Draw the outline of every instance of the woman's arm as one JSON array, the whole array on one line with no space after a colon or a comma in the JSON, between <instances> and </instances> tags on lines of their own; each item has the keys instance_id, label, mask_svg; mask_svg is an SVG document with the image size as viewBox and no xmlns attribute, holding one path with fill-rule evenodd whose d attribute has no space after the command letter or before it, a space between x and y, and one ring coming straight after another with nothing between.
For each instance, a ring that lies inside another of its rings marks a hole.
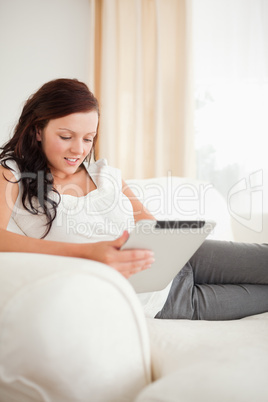
<instances>
[{"instance_id":1,"label":"woman's arm","mask_svg":"<svg viewBox=\"0 0 268 402\"><path fill-rule=\"evenodd\" d=\"M122 236L113 241L100 242L96 243L76 244L72 243L58 242L32 238L10 232L6 230L9 221L19 192L18 184L14 183L15 179L12 172L0 166L0 252L18 252L35 253L55 255L83 258L95 260L109 265L119 271L123 276L128 277L134 273L146 268L150 266L153 261L152 254L149 250L120 250L121 246L124 244L128 237L128 233L124 232ZM6 180L5 177L9 180L13 181L13 183Z\"/></svg>"},{"instance_id":2,"label":"woman's arm","mask_svg":"<svg viewBox=\"0 0 268 402\"><path fill-rule=\"evenodd\" d=\"M125 243L128 238L128 234L126 231L117 239L113 241L106 241L94 243L85 243L81 244L77 243L70 243L50 241L32 238L10 232L0 227L0 252L19 252L44 254L64 256L83 258L97 261L108 265L120 272L123 276L127 278L135 273L150 267L150 265L154 262L153 253L149 250L120 250L121 246Z\"/></svg>"},{"instance_id":3,"label":"woman's arm","mask_svg":"<svg viewBox=\"0 0 268 402\"><path fill-rule=\"evenodd\" d=\"M132 191L128 186L125 181L122 181L122 191L129 199L132 205L133 209L134 216L135 222L139 221L140 220L156 220L156 218L151 214L150 213L138 199Z\"/></svg>"}]
</instances>

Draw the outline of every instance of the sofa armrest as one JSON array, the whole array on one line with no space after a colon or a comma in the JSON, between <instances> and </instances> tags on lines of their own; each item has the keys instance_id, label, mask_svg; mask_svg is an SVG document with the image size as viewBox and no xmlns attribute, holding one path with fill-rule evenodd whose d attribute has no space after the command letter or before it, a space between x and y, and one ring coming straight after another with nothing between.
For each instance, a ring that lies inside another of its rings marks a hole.
<instances>
[{"instance_id":1,"label":"sofa armrest","mask_svg":"<svg viewBox=\"0 0 268 402\"><path fill-rule=\"evenodd\" d=\"M150 366L150 353L147 327L141 306L130 284L117 272L104 264L75 258L22 253L0 253L0 394L5 402L18 401L22 402L37 401L65 402L72 401L131 401L151 381Z\"/></svg>"}]
</instances>

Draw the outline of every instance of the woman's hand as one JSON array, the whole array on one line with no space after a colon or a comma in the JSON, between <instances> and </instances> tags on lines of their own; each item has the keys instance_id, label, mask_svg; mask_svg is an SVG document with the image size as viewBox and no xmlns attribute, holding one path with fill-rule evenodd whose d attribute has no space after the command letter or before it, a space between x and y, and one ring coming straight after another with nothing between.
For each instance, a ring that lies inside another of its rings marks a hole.
<instances>
[{"instance_id":1,"label":"woman's hand","mask_svg":"<svg viewBox=\"0 0 268 402\"><path fill-rule=\"evenodd\" d=\"M136 249L134 250L120 250L121 246L127 241L129 235L126 230L119 238L113 241L106 241L89 244L93 247L90 250L90 254L87 258L95 260L106 264L112 267L122 274L126 278L142 270L149 268L154 261L153 252L149 250ZM90 246L85 244L82 246Z\"/></svg>"}]
</instances>

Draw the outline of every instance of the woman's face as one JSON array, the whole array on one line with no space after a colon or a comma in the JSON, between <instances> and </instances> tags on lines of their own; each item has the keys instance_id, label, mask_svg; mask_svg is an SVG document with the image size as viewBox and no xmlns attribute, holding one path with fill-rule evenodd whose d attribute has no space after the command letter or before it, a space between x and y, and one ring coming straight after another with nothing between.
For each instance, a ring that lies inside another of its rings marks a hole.
<instances>
[{"instance_id":1,"label":"woman's face","mask_svg":"<svg viewBox=\"0 0 268 402\"><path fill-rule=\"evenodd\" d=\"M98 124L98 115L96 111L89 111L91 112L75 113L59 118L50 120L46 126L42 131L37 133L37 140L41 141L42 147L48 161L48 165L53 175L64 178L75 173L81 164L91 151Z\"/></svg>"}]
</instances>

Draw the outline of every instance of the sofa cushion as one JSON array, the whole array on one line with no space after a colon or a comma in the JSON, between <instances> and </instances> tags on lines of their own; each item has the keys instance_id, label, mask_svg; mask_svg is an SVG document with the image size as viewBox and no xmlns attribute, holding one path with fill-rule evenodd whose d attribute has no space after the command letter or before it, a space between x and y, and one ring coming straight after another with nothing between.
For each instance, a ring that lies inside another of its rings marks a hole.
<instances>
[{"instance_id":1,"label":"sofa cushion","mask_svg":"<svg viewBox=\"0 0 268 402\"><path fill-rule=\"evenodd\" d=\"M141 392L135 402L154 402L158 401L173 402L190 402L194 401L203 402L211 401L224 402L230 401L243 402L267 402L268 398L267 378L268 368L268 312L239 320L227 321L199 321L177 320L157 320L147 319L151 342L153 365L153 375L155 382Z\"/></svg>"}]
</instances>

